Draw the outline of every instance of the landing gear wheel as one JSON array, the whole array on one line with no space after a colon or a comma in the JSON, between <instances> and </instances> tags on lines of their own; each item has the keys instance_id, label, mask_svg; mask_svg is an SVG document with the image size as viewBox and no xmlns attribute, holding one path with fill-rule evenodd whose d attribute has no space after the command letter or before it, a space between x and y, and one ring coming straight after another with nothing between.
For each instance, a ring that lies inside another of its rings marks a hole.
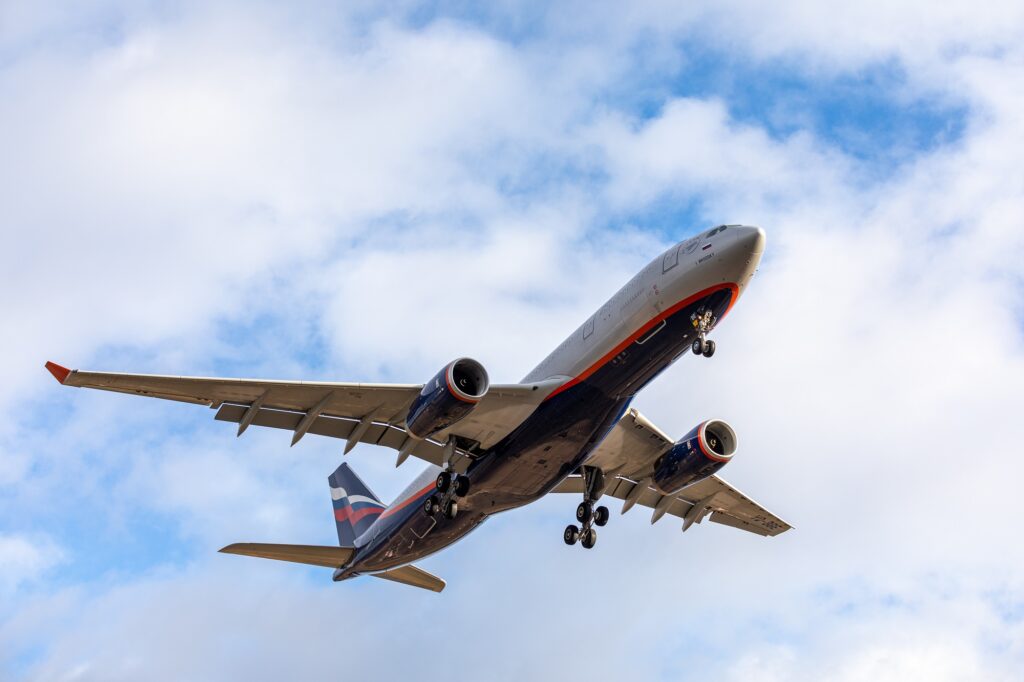
<instances>
[{"instance_id":1,"label":"landing gear wheel","mask_svg":"<svg viewBox=\"0 0 1024 682\"><path fill-rule=\"evenodd\" d=\"M453 519L457 516L458 512L458 504L453 500L448 502L443 505L443 510L445 517L449 519Z\"/></svg>"},{"instance_id":2,"label":"landing gear wheel","mask_svg":"<svg viewBox=\"0 0 1024 682\"><path fill-rule=\"evenodd\" d=\"M577 507L576 514L576 519L585 526L590 522L593 517L593 506L588 502L584 501Z\"/></svg>"},{"instance_id":3,"label":"landing gear wheel","mask_svg":"<svg viewBox=\"0 0 1024 682\"><path fill-rule=\"evenodd\" d=\"M709 340L705 342L705 347L703 353L704 357L708 357L709 358L713 356L715 352L716 346L715 342L713 340Z\"/></svg>"},{"instance_id":4,"label":"landing gear wheel","mask_svg":"<svg viewBox=\"0 0 1024 682\"><path fill-rule=\"evenodd\" d=\"M470 487L470 479L464 475L458 475L455 480L455 487L454 492L457 497L463 497L468 494Z\"/></svg>"},{"instance_id":5,"label":"landing gear wheel","mask_svg":"<svg viewBox=\"0 0 1024 682\"><path fill-rule=\"evenodd\" d=\"M705 353L706 343L703 337L697 337L693 342L691 346L692 353L695 355L701 355Z\"/></svg>"},{"instance_id":6,"label":"landing gear wheel","mask_svg":"<svg viewBox=\"0 0 1024 682\"><path fill-rule=\"evenodd\" d=\"M582 546L587 549L591 549L595 546L597 538L597 533L592 527L582 533Z\"/></svg>"},{"instance_id":7,"label":"landing gear wheel","mask_svg":"<svg viewBox=\"0 0 1024 682\"><path fill-rule=\"evenodd\" d=\"M426 499L424 506L424 511L428 516L432 516L440 510L440 505L438 497L435 494Z\"/></svg>"},{"instance_id":8,"label":"landing gear wheel","mask_svg":"<svg viewBox=\"0 0 1024 682\"><path fill-rule=\"evenodd\" d=\"M570 525L565 528L563 535L564 542L571 546L576 544L580 537L580 529L574 525Z\"/></svg>"},{"instance_id":9,"label":"landing gear wheel","mask_svg":"<svg viewBox=\"0 0 1024 682\"><path fill-rule=\"evenodd\" d=\"M607 507L603 506L598 506L594 512L594 524L600 527L605 526L608 522L610 517L610 513Z\"/></svg>"},{"instance_id":10,"label":"landing gear wheel","mask_svg":"<svg viewBox=\"0 0 1024 682\"><path fill-rule=\"evenodd\" d=\"M437 476L436 483L436 487L439 492L443 494L447 492L451 485L452 481L452 477L451 473L444 471Z\"/></svg>"}]
</instances>

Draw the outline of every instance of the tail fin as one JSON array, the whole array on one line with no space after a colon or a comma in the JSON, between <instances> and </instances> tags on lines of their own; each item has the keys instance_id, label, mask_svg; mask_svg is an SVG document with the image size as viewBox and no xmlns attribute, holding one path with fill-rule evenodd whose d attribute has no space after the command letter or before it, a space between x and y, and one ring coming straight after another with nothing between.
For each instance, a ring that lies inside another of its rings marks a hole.
<instances>
[{"instance_id":1,"label":"tail fin","mask_svg":"<svg viewBox=\"0 0 1024 682\"><path fill-rule=\"evenodd\" d=\"M346 463L342 463L328 478L337 528L339 542L342 547L352 547L356 538L368 529L384 510L387 506L381 502Z\"/></svg>"}]
</instances>

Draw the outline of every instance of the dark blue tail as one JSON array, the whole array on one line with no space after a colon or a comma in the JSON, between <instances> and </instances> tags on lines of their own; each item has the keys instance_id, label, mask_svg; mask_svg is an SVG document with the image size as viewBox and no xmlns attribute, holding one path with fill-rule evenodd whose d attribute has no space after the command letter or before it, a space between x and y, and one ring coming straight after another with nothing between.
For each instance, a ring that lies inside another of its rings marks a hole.
<instances>
[{"instance_id":1,"label":"dark blue tail","mask_svg":"<svg viewBox=\"0 0 1024 682\"><path fill-rule=\"evenodd\" d=\"M353 547L356 538L367 530L380 515L386 507L346 463L342 463L328 478L340 545L344 547Z\"/></svg>"}]
</instances>

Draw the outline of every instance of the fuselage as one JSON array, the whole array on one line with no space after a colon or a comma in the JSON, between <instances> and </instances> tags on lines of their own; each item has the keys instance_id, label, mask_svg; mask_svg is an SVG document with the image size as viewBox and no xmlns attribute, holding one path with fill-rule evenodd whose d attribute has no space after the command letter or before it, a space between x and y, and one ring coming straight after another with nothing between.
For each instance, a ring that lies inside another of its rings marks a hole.
<instances>
[{"instance_id":1,"label":"fuselage","mask_svg":"<svg viewBox=\"0 0 1024 682\"><path fill-rule=\"evenodd\" d=\"M433 492L438 466L425 469L356 542L357 551L350 565L335 572L335 580L397 567L436 552L463 537L495 513L522 506L542 497L587 461L592 452L621 417L632 399L645 385L688 350L697 333L695 319L709 315L712 328L731 309L755 273L766 243L761 228L732 225L717 227L671 247L648 264L523 379L523 384L556 378L563 381L518 428L474 460L465 473L471 479L470 493L459 501L459 512L454 519L423 513L423 503Z\"/></svg>"}]
</instances>

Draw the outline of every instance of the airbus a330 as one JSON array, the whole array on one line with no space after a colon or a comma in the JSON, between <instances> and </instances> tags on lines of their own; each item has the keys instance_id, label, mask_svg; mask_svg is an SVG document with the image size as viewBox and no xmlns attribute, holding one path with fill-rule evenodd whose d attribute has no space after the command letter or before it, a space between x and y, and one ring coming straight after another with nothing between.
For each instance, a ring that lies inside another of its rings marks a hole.
<instances>
[{"instance_id":1,"label":"airbus a330","mask_svg":"<svg viewBox=\"0 0 1024 682\"><path fill-rule=\"evenodd\" d=\"M179 377L70 370L49 361L46 366L61 384L202 404L216 409L216 420L237 423L239 436L251 425L291 430L293 446L308 433L346 440L345 453L361 442L397 450L396 466L414 456L430 464L390 505L382 502L345 462L328 477L339 546L238 543L222 548L223 552L334 568L334 581L370 575L436 591L444 589L444 581L411 564L458 541L494 514L526 505L554 492L580 496L575 519L562 533L565 544L594 548L598 528L609 522L609 508L597 504L602 496L623 499L622 513L638 505L652 509L652 524L667 515L681 518L683 532L705 519L764 536L776 536L791 527L719 477L718 472L736 455L736 431L722 419L707 419L674 440L629 405L651 380L688 351L701 359L715 355L715 342L708 337L744 292L757 269L766 244L761 228L724 224L675 245L649 263L519 383L492 385L483 365L466 357L450 362L425 384L378 384Z\"/></svg>"}]
</instances>

